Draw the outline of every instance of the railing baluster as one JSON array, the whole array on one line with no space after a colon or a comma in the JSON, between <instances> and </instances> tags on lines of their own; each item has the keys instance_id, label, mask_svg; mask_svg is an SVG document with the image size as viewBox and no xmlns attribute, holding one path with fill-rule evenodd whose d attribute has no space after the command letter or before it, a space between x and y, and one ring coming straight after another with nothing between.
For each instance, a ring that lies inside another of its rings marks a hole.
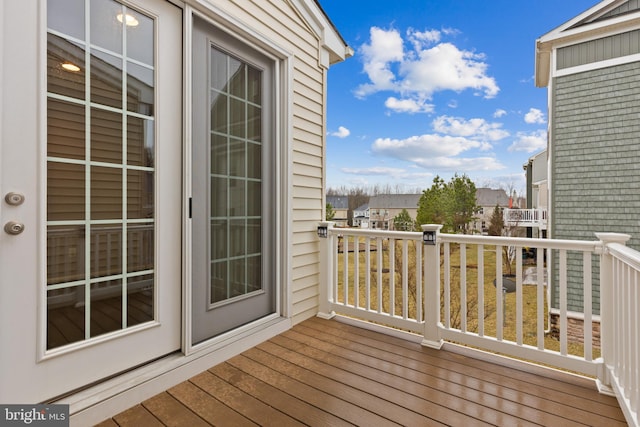
<instances>
[{"instance_id":1,"label":"railing baluster","mask_svg":"<svg viewBox=\"0 0 640 427\"><path fill-rule=\"evenodd\" d=\"M360 305L359 297L360 293L359 263L360 247L360 237L354 235L354 248L353 252L354 262L354 274L353 272L354 280L353 279L354 286L354 307L358 308Z\"/></svg>"},{"instance_id":2,"label":"railing baluster","mask_svg":"<svg viewBox=\"0 0 640 427\"><path fill-rule=\"evenodd\" d=\"M583 277L584 299L584 321L583 326L584 358L588 361L593 361L592 346L593 348L592 337L592 321L593 323L592 314L593 309L592 302L592 270L591 253L587 252L583 252Z\"/></svg>"},{"instance_id":3,"label":"railing baluster","mask_svg":"<svg viewBox=\"0 0 640 427\"><path fill-rule=\"evenodd\" d=\"M629 344L631 339L630 332L630 328L628 323L623 320L621 322L622 327L621 328L621 358L622 366L620 378L620 384L622 388L628 388L628 380L631 374L629 369L630 361L630 353ZM621 301L620 310L622 319L630 319L629 294L630 296L630 281L631 267L625 263L624 268L624 279L621 284Z\"/></svg>"},{"instance_id":4,"label":"railing baluster","mask_svg":"<svg viewBox=\"0 0 640 427\"><path fill-rule=\"evenodd\" d=\"M395 239L389 239L389 280L388 284L389 290L389 314L394 317L395 313Z\"/></svg>"},{"instance_id":5,"label":"railing baluster","mask_svg":"<svg viewBox=\"0 0 640 427\"><path fill-rule=\"evenodd\" d=\"M479 336L484 337L484 245L477 245L477 249L478 281L478 301L477 305L478 315L478 332Z\"/></svg>"},{"instance_id":6,"label":"railing baluster","mask_svg":"<svg viewBox=\"0 0 640 427\"><path fill-rule=\"evenodd\" d=\"M640 323L640 273L637 269L634 273L634 280L632 284L631 294L629 298L633 307L637 309L632 310L630 322L631 334L631 342L633 347L629 349L632 356L630 369L631 373L630 393L629 397L631 410L637 414L640 409Z\"/></svg>"},{"instance_id":7,"label":"railing baluster","mask_svg":"<svg viewBox=\"0 0 640 427\"><path fill-rule=\"evenodd\" d=\"M537 316L537 348L543 351L545 346L544 341L545 324L544 313L544 274L545 270L544 267L545 249L537 249L536 259L537 267L536 265L537 273L537 296L536 300ZM550 260L550 253L547 253L547 256ZM550 286L549 282L546 286Z\"/></svg>"},{"instance_id":8,"label":"railing baluster","mask_svg":"<svg viewBox=\"0 0 640 427\"><path fill-rule=\"evenodd\" d=\"M516 343L521 346L523 343L523 294L522 279L523 275L522 256L522 247L516 247L516 317Z\"/></svg>"},{"instance_id":9,"label":"railing baluster","mask_svg":"<svg viewBox=\"0 0 640 427\"><path fill-rule=\"evenodd\" d=\"M365 241L365 272L366 270L365 279L365 301L366 310L371 310L371 256L371 238L366 236Z\"/></svg>"},{"instance_id":10,"label":"railing baluster","mask_svg":"<svg viewBox=\"0 0 640 427\"><path fill-rule=\"evenodd\" d=\"M333 255L333 266L334 270L333 275L333 303L337 303L339 298L338 289L338 237L335 235L332 241L333 245L333 248L331 252Z\"/></svg>"},{"instance_id":11,"label":"railing baluster","mask_svg":"<svg viewBox=\"0 0 640 427\"><path fill-rule=\"evenodd\" d=\"M499 342L503 340L503 326L504 322L503 297L503 281L502 256L503 246L499 245L496 245L496 284L495 288L496 296L496 338Z\"/></svg>"},{"instance_id":12,"label":"railing baluster","mask_svg":"<svg viewBox=\"0 0 640 427\"><path fill-rule=\"evenodd\" d=\"M450 329L451 325L450 296L450 245L447 241L444 245L444 320L444 324L445 328Z\"/></svg>"},{"instance_id":13,"label":"railing baluster","mask_svg":"<svg viewBox=\"0 0 640 427\"><path fill-rule=\"evenodd\" d=\"M348 279L349 267L348 257L349 253L348 249L349 243L349 239L347 235L343 235L342 239L343 241L342 250L343 248L343 296L345 305L349 305L348 295L349 283Z\"/></svg>"},{"instance_id":14,"label":"railing baluster","mask_svg":"<svg viewBox=\"0 0 640 427\"><path fill-rule=\"evenodd\" d=\"M415 242L416 252L416 298L415 302L416 312L416 319L419 323L424 320L422 311L423 307L423 272L422 268L423 262L423 250L421 242Z\"/></svg>"},{"instance_id":15,"label":"railing baluster","mask_svg":"<svg viewBox=\"0 0 640 427\"><path fill-rule=\"evenodd\" d=\"M563 356L567 355L567 306L568 302L567 275L567 254L566 250L562 249L559 252L559 296L560 314L559 318L560 324L560 352Z\"/></svg>"},{"instance_id":16,"label":"railing baluster","mask_svg":"<svg viewBox=\"0 0 640 427\"><path fill-rule=\"evenodd\" d=\"M377 312L382 314L382 285L383 263L383 253L382 238L377 238L376 244L377 246L377 261L377 307Z\"/></svg>"},{"instance_id":17,"label":"railing baluster","mask_svg":"<svg viewBox=\"0 0 640 427\"><path fill-rule=\"evenodd\" d=\"M402 306L402 315L404 319L408 319L408 282L409 268L408 264L409 260L408 253L408 240L404 239L402 242ZM419 263L416 259L416 263L419 264Z\"/></svg>"},{"instance_id":18,"label":"railing baluster","mask_svg":"<svg viewBox=\"0 0 640 427\"><path fill-rule=\"evenodd\" d=\"M460 321L460 328L462 332L467 332L467 287L466 254L466 244L460 244Z\"/></svg>"}]
</instances>

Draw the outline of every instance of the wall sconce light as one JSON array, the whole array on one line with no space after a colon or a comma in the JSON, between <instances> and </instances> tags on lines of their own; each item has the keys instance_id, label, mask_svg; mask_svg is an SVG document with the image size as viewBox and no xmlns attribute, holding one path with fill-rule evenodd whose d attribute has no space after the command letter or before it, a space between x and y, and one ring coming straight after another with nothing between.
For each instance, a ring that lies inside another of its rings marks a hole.
<instances>
[{"instance_id":1,"label":"wall sconce light","mask_svg":"<svg viewBox=\"0 0 640 427\"><path fill-rule=\"evenodd\" d=\"M426 230L424 231L423 232L423 244L426 245L436 245L436 231L430 231Z\"/></svg>"},{"instance_id":2,"label":"wall sconce light","mask_svg":"<svg viewBox=\"0 0 640 427\"><path fill-rule=\"evenodd\" d=\"M328 226L324 225L321 225L317 227L317 231L318 237L323 238L327 238L328 236Z\"/></svg>"}]
</instances>

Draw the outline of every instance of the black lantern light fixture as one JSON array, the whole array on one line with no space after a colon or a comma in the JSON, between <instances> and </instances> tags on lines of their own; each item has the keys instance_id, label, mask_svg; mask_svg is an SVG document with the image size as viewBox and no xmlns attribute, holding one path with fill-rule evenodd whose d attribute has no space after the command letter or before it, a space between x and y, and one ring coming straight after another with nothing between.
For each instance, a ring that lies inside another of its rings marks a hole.
<instances>
[{"instance_id":1,"label":"black lantern light fixture","mask_svg":"<svg viewBox=\"0 0 640 427\"><path fill-rule=\"evenodd\" d=\"M423 244L426 245L436 245L436 231L434 230L424 230L423 233Z\"/></svg>"},{"instance_id":2,"label":"black lantern light fixture","mask_svg":"<svg viewBox=\"0 0 640 427\"><path fill-rule=\"evenodd\" d=\"M328 236L328 226L323 224L324 225L320 225L317 227L317 231L318 237L323 238L327 238Z\"/></svg>"}]
</instances>

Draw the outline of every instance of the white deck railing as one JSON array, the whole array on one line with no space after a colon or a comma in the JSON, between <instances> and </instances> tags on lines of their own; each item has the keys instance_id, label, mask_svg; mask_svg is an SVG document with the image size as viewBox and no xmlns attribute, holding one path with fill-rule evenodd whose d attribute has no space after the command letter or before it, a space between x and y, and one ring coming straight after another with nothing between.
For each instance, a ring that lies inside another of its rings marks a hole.
<instances>
[{"instance_id":1,"label":"white deck railing","mask_svg":"<svg viewBox=\"0 0 640 427\"><path fill-rule=\"evenodd\" d=\"M602 268L602 284L601 288L602 300L602 350L604 365L603 373L598 379L606 386L612 388L630 425L640 426L640 313L640 253L623 245L629 236L620 237L619 235L599 234L598 237L609 240L603 257Z\"/></svg>"},{"instance_id":2,"label":"white deck railing","mask_svg":"<svg viewBox=\"0 0 640 427\"><path fill-rule=\"evenodd\" d=\"M436 245L422 245L423 233L352 229L334 229L329 226L327 239L322 239L323 284L319 316L328 317L338 314L414 332L423 335L423 345L439 349L446 340L597 377L601 390L615 392L631 425L638 425L640 354L640 253L623 246L628 236L616 234L598 234L598 241L576 241L437 234ZM569 324L577 313L570 311L569 298L575 297L575 287L581 288L584 309L578 315L584 321L581 336L569 335ZM558 339L550 338L549 299L554 298L554 312L558 317ZM601 316L594 311L593 290L599 280L602 285L600 291ZM592 323L601 320L601 347L594 343ZM502 277L509 269L513 265L514 279Z\"/></svg>"},{"instance_id":3,"label":"white deck railing","mask_svg":"<svg viewBox=\"0 0 640 427\"><path fill-rule=\"evenodd\" d=\"M546 209L503 209L503 218L506 226L536 227L543 229L547 229L547 216L548 214Z\"/></svg>"}]
</instances>

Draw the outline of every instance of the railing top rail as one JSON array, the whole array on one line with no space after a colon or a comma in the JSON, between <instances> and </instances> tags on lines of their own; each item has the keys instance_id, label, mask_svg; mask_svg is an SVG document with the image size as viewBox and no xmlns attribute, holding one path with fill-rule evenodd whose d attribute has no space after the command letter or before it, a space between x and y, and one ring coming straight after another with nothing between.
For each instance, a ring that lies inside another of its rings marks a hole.
<instances>
[{"instance_id":1,"label":"railing top rail","mask_svg":"<svg viewBox=\"0 0 640 427\"><path fill-rule=\"evenodd\" d=\"M374 237L413 240L422 240L422 232L410 232L402 231L384 230L349 228L330 228L329 231L331 235L342 235L370 237Z\"/></svg>"},{"instance_id":2,"label":"railing top rail","mask_svg":"<svg viewBox=\"0 0 640 427\"><path fill-rule=\"evenodd\" d=\"M586 241L572 240L550 239L526 238L521 238L494 236L463 235L461 234L440 234L439 237L442 242L471 244L480 245L496 245L507 246L530 247L550 249L561 249L594 252L602 247L601 241Z\"/></svg>"},{"instance_id":3,"label":"railing top rail","mask_svg":"<svg viewBox=\"0 0 640 427\"><path fill-rule=\"evenodd\" d=\"M640 252L637 251L629 247L619 243L608 243L607 246L607 250L611 255L625 263L636 270L640 271Z\"/></svg>"},{"instance_id":4,"label":"railing top rail","mask_svg":"<svg viewBox=\"0 0 640 427\"><path fill-rule=\"evenodd\" d=\"M559 239L521 238L510 237L455 234L444 234L439 234L440 242L459 243L478 245L493 245L527 247L531 247L549 249L559 249L592 252L599 251L602 247L602 242L598 241L565 240ZM358 236L365 237L415 240L422 241L422 233L418 232L411 232L387 230L379 230L352 228L330 228L329 233L333 235Z\"/></svg>"}]
</instances>

